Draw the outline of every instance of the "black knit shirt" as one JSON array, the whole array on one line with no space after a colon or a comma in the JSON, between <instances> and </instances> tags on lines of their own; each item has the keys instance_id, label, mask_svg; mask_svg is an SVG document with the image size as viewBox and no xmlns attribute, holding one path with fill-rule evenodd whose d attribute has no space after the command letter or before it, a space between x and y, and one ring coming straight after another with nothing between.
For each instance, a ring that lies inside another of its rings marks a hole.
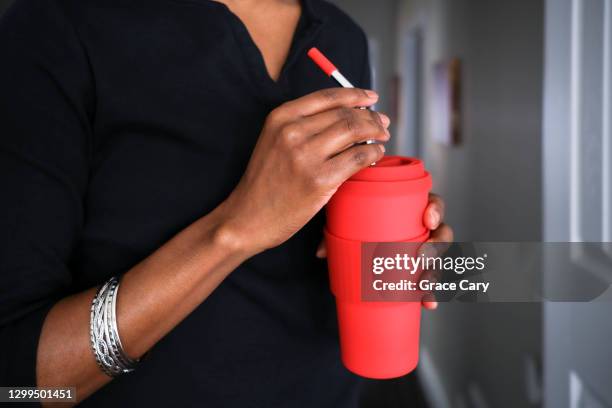
<instances>
[{"instance_id":1,"label":"black knit shirt","mask_svg":"<svg viewBox=\"0 0 612 408\"><path fill-rule=\"evenodd\" d=\"M307 48L317 46L360 88L370 85L365 34L336 7L318 0L303 1L301 19L279 81L270 79L261 55L242 22L223 4L206 0L17 0L0 21L0 386L34 385L36 350L44 318L53 304L63 297L99 285L113 275L121 275L198 218L211 211L229 195L243 173L266 116L276 106L319 89L337 86L306 57ZM324 221L321 213L286 243L252 258L235 270L195 311L155 346L135 372L116 379L88 398L82 406L339 407L356 406L359 380L342 366L339 354L334 303L328 284L325 262L314 258Z\"/></svg>"}]
</instances>

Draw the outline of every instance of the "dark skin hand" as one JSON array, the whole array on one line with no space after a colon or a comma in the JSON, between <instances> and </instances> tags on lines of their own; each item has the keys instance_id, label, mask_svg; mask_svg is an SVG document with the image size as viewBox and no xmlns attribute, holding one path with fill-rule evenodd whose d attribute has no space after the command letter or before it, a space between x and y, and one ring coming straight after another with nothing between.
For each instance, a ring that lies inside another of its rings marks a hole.
<instances>
[{"instance_id":1,"label":"dark skin hand","mask_svg":"<svg viewBox=\"0 0 612 408\"><path fill-rule=\"evenodd\" d=\"M336 88L321 91L284 105L270 114L242 180L224 205L227 222L248 226L246 236L260 235L260 239L253 251L259 252L279 245L289 238L309 221L329 200L343 182L357 171L380 159L384 153L384 146L380 144L366 145L361 143L371 139L386 143L390 137L388 130L389 120L386 115L367 110L354 109L347 107L372 103L378 96L371 91ZM282 195L278 191L279 186L283 186Z\"/></svg>"}]
</instances>

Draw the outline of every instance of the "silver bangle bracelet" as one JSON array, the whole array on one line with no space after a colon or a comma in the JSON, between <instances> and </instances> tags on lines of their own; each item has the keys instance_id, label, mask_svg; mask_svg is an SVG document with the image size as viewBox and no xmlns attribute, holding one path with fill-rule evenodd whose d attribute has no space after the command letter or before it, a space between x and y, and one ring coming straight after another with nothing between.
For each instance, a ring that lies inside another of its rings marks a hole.
<instances>
[{"instance_id":1,"label":"silver bangle bracelet","mask_svg":"<svg viewBox=\"0 0 612 408\"><path fill-rule=\"evenodd\" d=\"M91 346L98 365L105 374L111 377L115 377L121 374L133 371L138 360L129 358L123 349L118 331L116 315L116 301L119 285L119 281L115 276L102 285L98 290L92 301L91 309L90 328L90 334Z\"/></svg>"}]
</instances>

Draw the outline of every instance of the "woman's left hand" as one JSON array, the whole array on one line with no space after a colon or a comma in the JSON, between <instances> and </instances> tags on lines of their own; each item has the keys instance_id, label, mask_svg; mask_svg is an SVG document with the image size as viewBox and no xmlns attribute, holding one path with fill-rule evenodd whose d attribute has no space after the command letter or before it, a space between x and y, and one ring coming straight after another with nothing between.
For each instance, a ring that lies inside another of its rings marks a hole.
<instances>
[{"instance_id":1,"label":"woman's left hand","mask_svg":"<svg viewBox=\"0 0 612 408\"><path fill-rule=\"evenodd\" d=\"M432 232L427 243L449 243L453 242L454 236L452 228L443 222L445 213L445 205L440 196L433 193L429 195L429 202L425 210L423 218L423 224ZM327 252L324 239L317 249L316 256L319 258L324 258L327 256ZM432 310L437 308L439 302L428 300L422 301L424 308Z\"/></svg>"}]
</instances>

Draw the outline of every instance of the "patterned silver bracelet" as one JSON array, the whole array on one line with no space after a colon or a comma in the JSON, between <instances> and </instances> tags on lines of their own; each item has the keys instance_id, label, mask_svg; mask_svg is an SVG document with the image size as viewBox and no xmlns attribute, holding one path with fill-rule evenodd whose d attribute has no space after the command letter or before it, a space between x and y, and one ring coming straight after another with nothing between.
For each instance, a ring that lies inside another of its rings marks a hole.
<instances>
[{"instance_id":1,"label":"patterned silver bracelet","mask_svg":"<svg viewBox=\"0 0 612 408\"><path fill-rule=\"evenodd\" d=\"M90 337L92 349L98 365L105 374L111 377L115 377L121 374L133 371L138 360L129 358L123 349L118 331L116 315L116 301L119 285L119 281L115 276L102 285L98 290L92 301L91 309L90 330Z\"/></svg>"}]
</instances>

